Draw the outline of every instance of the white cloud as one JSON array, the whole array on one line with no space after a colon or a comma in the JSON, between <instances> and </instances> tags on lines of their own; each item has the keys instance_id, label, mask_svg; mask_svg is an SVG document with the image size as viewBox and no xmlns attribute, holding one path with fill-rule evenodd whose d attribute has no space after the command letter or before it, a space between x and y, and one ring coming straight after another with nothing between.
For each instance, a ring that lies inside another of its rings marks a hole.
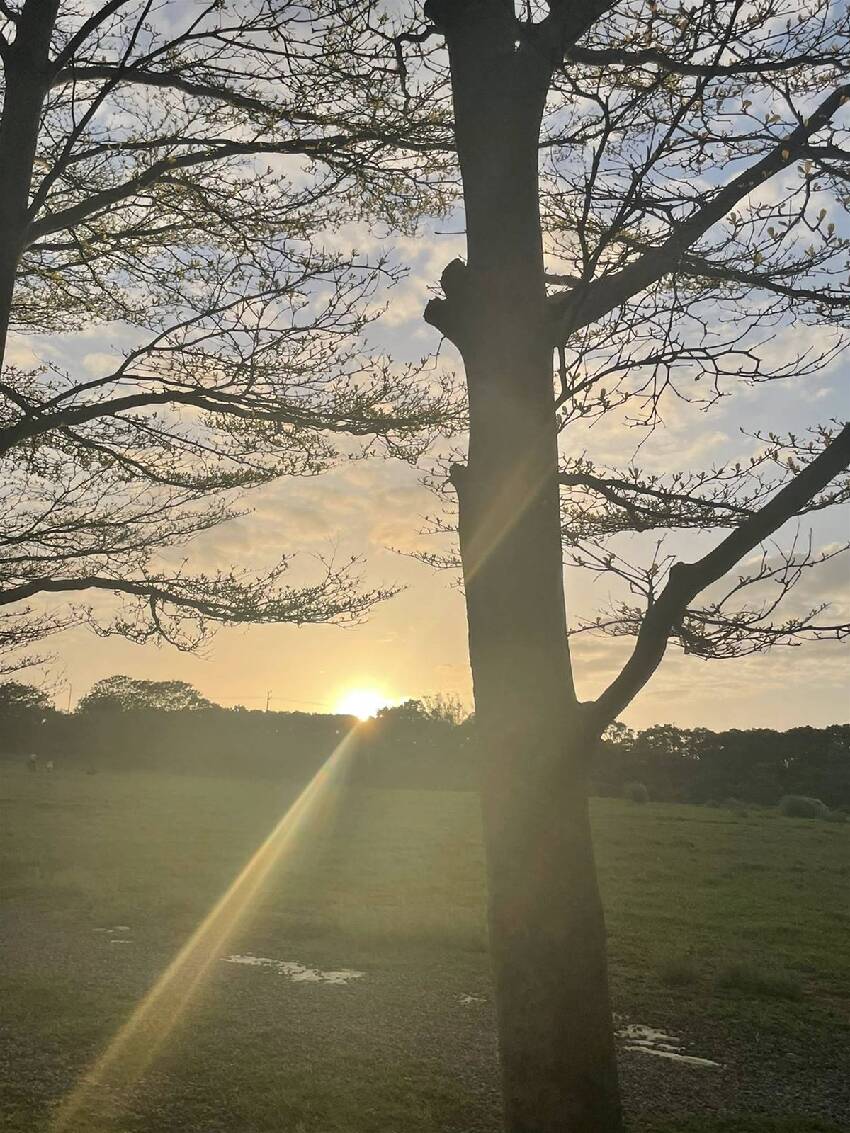
<instances>
[{"instance_id":1,"label":"white cloud","mask_svg":"<svg viewBox=\"0 0 850 1133\"><path fill-rule=\"evenodd\" d=\"M105 376L114 371L122 361L121 356L113 353L98 351L85 354L81 360L81 365L86 372L93 376Z\"/></svg>"}]
</instances>

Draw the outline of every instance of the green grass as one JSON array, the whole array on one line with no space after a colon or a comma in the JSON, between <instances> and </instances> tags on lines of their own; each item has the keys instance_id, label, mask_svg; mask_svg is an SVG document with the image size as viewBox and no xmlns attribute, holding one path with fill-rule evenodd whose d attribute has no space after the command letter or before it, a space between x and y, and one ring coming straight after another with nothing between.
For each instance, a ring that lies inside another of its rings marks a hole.
<instances>
[{"instance_id":1,"label":"green grass","mask_svg":"<svg viewBox=\"0 0 850 1133\"><path fill-rule=\"evenodd\" d=\"M719 972L715 982L717 988L755 997L796 1000L802 998L803 990L801 979L788 973L772 971L752 964L736 963L729 965Z\"/></svg>"},{"instance_id":2,"label":"green grass","mask_svg":"<svg viewBox=\"0 0 850 1133\"><path fill-rule=\"evenodd\" d=\"M476 797L461 792L357 791L326 807L317 828L280 865L226 951L248 951L328 969L348 967L366 971L364 979L341 988L287 982L271 972L218 963L147 1073L133 1089L103 1088L76 1133L462 1133L494 1133L499 1127L498 1086L484 923L483 867ZM689 1069L638 1053L624 1056L623 1079L631 1130L640 1133L827 1133L846 1127L850 1103L840 1097L850 1001L849 913L839 898L850 877L850 828L753 811L745 818L714 809L596 800L593 809L599 867L609 926L613 995L619 1015L681 1034L695 1053L724 1063L720 1073ZM0 922L7 947L0 974L0 1043L9 1049L0 1090L0 1124L11 1133L48 1133L53 1108L115 1031L293 799L292 787L253 781L144 774L31 774L14 767L0 776ZM113 947L97 928L128 924L133 944Z\"/></svg>"},{"instance_id":3,"label":"green grass","mask_svg":"<svg viewBox=\"0 0 850 1133\"><path fill-rule=\"evenodd\" d=\"M671 957L661 963L659 970L659 977L662 983L671 988L677 988L695 985L699 984L701 976L700 969L694 960L689 957Z\"/></svg>"}]
</instances>

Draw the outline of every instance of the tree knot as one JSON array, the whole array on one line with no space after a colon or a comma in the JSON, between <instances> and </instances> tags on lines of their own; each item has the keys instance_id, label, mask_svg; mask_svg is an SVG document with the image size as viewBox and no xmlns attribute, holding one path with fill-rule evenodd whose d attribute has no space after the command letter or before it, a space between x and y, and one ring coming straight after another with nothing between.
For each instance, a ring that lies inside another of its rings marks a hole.
<instances>
[{"instance_id":1,"label":"tree knot","mask_svg":"<svg viewBox=\"0 0 850 1133\"><path fill-rule=\"evenodd\" d=\"M450 4L450 0L426 0L423 11L424 16L426 20L440 30L444 29L447 14Z\"/></svg>"},{"instance_id":2,"label":"tree knot","mask_svg":"<svg viewBox=\"0 0 850 1133\"><path fill-rule=\"evenodd\" d=\"M469 309L469 303L471 291L468 268L462 260L456 258L447 265L441 274L440 283L446 298L430 300L425 309L424 319L462 349L463 328Z\"/></svg>"},{"instance_id":3,"label":"tree knot","mask_svg":"<svg viewBox=\"0 0 850 1133\"><path fill-rule=\"evenodd\" d=\"M448 480L459 494L467 473L467 466L459 463L454 463L450 466Z\"/></svg>"}]
</instances>

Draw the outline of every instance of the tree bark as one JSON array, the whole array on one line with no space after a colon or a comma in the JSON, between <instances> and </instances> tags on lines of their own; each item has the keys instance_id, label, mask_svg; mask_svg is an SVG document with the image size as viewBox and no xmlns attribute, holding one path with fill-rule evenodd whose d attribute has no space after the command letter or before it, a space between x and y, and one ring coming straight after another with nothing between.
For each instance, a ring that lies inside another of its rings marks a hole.
<instances>
[{"instance_id":1,"label":"tree bark","mask_svg":"<svg viewBox=\"0 0 850 1133\"><path fill-rule=\"evenodd\" d=\"M446 300L432 303L425 316L453 339L463 355L469 392L470 428L468 464L452 471L460 506L459 524L477 724L486 764L482 795L489 892L489 918L507 1129L512 1133L617 1133L622 1129L607 979L605 929L596 878L587 804L586 767L598 737L590 732L572 682L564 600L552 354L545 328L545 289L538 198L538 140L551 63L517 40L512 4L455 2L430 13L445 34L450 56L457 140L466 209L468 262L450 264L442 278Z\"/></svg>"},{"instance_id":2,"label":"tree bark","mask_svg":"<svg viewBox=\"0 0 850 1133\"><path fill-rule=\"evenodd\" d=\"M20 14L15 38L4 60L5 93L0 124L0 369L4 362L17 268L26 240L29 200L43 103L50 86L50 43L58 9L58 0L27 0Z\"/></svg>"}]
</instances>

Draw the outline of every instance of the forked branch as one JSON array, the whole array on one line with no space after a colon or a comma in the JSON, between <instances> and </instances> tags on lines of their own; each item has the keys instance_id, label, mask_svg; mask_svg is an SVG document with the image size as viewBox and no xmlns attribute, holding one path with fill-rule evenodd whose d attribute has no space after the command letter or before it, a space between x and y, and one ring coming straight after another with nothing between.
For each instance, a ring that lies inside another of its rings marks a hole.
<instances>
[{"instance_id":1,"label":"forked branch","mask_svg":"<svg viewBox=\"0 0 850 1133\"><path fill-rule=\"evenodd\" d=\"M590 707L596 724L604 728L627 706L656 670L665 652L670 634L681 622L689 604L702 591L719 580L745 556L798 512L837 475L850 466L850 424L847 424L819 455L788 484L702 558L692 563L676 563L671 567L666 585L657 599L647 610L632 654L617 677Z\"/></svg>"}]
</instances>

